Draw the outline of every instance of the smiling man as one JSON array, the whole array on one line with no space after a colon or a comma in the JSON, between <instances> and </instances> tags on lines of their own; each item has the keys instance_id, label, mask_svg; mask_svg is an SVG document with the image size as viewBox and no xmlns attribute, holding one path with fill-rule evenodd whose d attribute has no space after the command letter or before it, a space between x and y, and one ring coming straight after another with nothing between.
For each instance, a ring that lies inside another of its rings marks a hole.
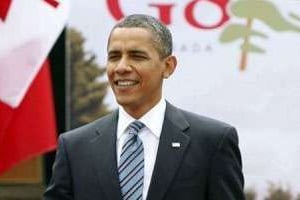
<instances>
[{"instance_id":1,"label":"smiling man","mask_svg":"<svg viewBox=\"0 0 300 200\"><path fill-rule=\"evenodd\" d=\"M128 28L120 26L115 28L110 37L108 47L108 51L107 72L110 83L118 103L123 106L124 110L134 118L138 119L150 110L161 100L162 94L162 88L163 78L166 78L172 74L176 66L176 58L169 53L171 52L164 52L160 53L159 44L154 45L155 35L145 28Z\"/></svg>"},{"instance_id":2,"label":"smiling man","mask_svg":"<svg viewBox=\"0 0 300 200\"><path fill-rule=\"evenodd\" d=\"M172 37L168 28L151 16L143 15L131 15L126 17L114 26L109 36L107 48L107 73L109 81L119 106L117 110L102 118L82 127L61 135L59 139L59 146L53 168L53 176L44 196L46 200L74 200L138 200L244 200L243 190L244 182L243 176L240 151L238 145L238 137L235 128L225 123L179 109L167 102L162 96L162 82L174 73L177 63L176 58L172 53Z\"/></svg>"}]
</instances>

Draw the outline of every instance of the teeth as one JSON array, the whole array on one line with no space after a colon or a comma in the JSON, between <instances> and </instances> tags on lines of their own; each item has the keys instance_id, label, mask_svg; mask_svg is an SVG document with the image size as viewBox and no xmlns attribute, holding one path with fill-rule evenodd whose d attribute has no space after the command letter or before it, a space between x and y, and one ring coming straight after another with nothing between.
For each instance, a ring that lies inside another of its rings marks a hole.
<instances>
[{"instance_id":1,"label":"teeth","mask_svg":"<svg viewBox=\"0 0 300 200\"><path fill-rule=\"evenodd\" d=\"M131 86L136 84L138 82L134 81L117 81L117 85L122 86Z\"/></svg>"}]
</instances>

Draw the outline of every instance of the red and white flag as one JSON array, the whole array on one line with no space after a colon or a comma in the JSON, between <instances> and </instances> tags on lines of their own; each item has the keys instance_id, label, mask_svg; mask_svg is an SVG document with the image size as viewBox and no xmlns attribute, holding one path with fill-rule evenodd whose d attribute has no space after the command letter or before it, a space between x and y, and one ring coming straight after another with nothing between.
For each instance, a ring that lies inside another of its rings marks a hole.
<instances>
[{"instance_id":1,"label":"red and white flag","mask_svg":"<svg viewBox=\"0 0 300 200\"><path fill-rule=\"evenodd\" d=\"M53 101L49 67L47 56L66 23L69 10L69 4L68 0L1 0L0 3L0 174L7 170L20 161L26 159L53 149L56 147L56 132Z\"/></svg>"}]
</instances>

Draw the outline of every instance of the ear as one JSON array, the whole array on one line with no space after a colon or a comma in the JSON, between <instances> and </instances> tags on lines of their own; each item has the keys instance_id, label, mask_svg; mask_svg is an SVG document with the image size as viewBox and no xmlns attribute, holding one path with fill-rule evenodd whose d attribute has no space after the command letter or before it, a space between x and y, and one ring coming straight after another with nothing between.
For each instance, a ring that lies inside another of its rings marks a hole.
<instances>
[{"instance_id":1,"label":"ear","mask_svg":"<svg viewBox=\"0 0 300 200\"><path fill-rule=\"evenodd\" d=\"M168 78L172 75L176 68L177 64L177 60L175 56L171 55L172 56L168 56L165 61L165 68L163 74L163 78L167 79Z\"/></svg>"}]
</instances>

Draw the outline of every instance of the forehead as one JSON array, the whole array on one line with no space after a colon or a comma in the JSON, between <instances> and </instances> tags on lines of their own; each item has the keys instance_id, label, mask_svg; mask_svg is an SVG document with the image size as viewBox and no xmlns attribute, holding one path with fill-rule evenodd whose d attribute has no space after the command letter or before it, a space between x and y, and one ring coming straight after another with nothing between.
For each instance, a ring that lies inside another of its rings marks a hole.
<instances>
[{"instance_id":1,"label":"forehead","mask_svg":"<svg viewBox=\"0 0 300 200\"><path fill-rule=\"evenodd\" d=\"M120 47L125 46L152 46L154 47L155 39L154 41L153 35L150 30L149 30L145 28L120 28L118 27L113 30L110 35L108 43L108 49Z\"/></svg>"}]
</instances>

